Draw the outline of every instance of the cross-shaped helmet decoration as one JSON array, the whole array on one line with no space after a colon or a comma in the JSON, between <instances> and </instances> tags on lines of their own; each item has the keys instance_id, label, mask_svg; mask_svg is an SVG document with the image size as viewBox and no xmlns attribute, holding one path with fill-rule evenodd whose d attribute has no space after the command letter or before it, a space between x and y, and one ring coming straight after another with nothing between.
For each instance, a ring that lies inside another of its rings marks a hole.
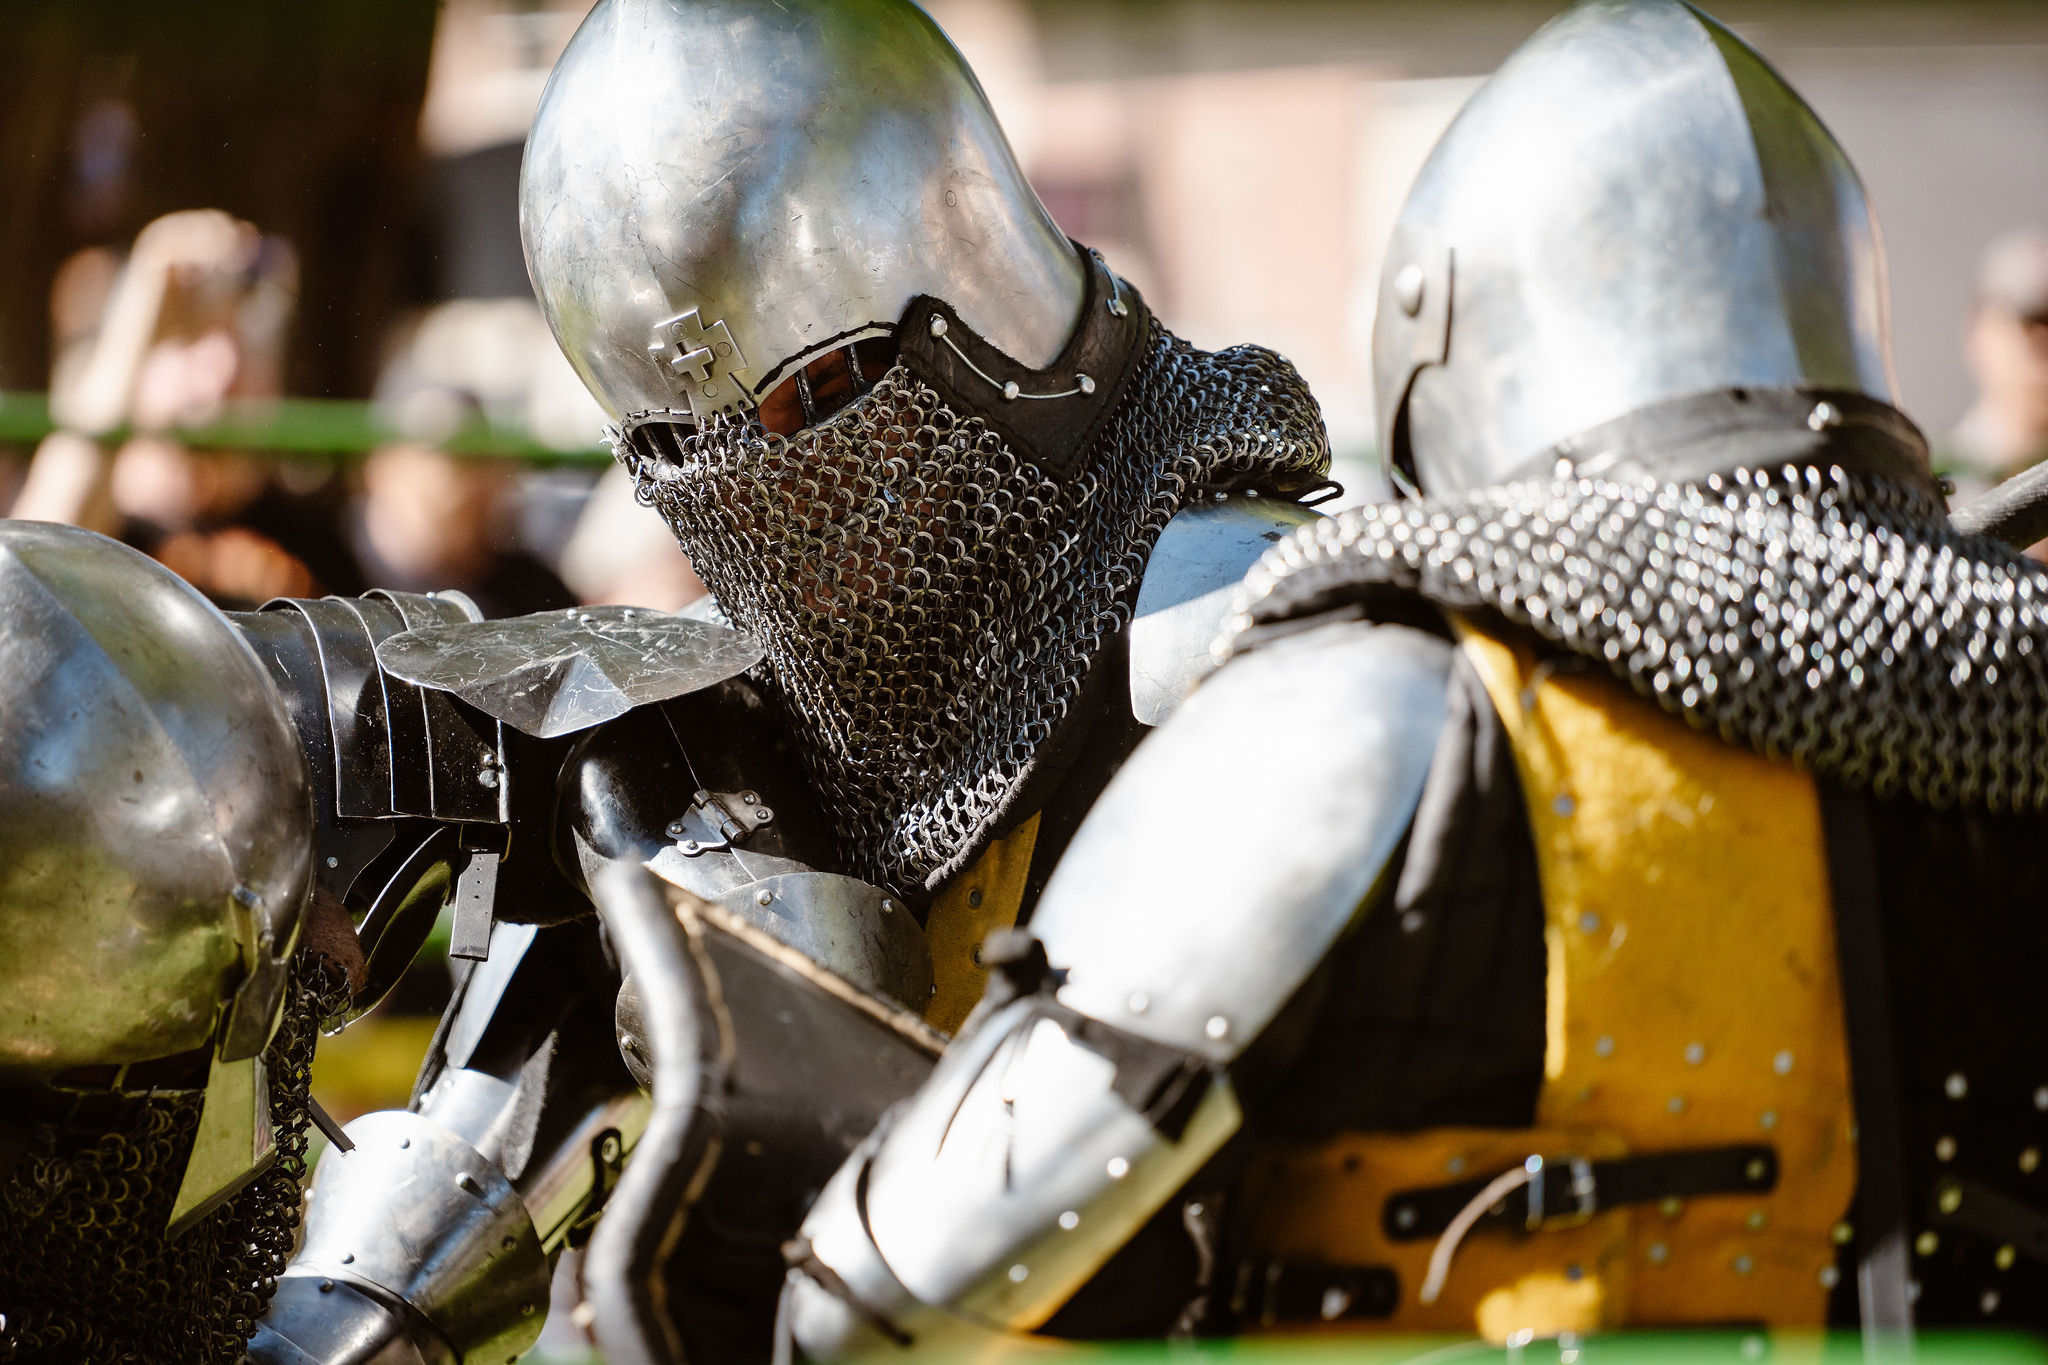
<instances>
[{"instance_id":1,"label":"cross-shaped helmet decoration","mask_svg":"<svg viewBox=\"0 0 2048 1365\"><path fill-rule=\"evenodd\" d=\"M656 323L648 351L674 380L687 399L693 418L700 423L713 412L738 410L747 404L748 392L736 376L748 366L725 321L716 319L706 327L695 308Z\"/></svg>"}]
</instances>

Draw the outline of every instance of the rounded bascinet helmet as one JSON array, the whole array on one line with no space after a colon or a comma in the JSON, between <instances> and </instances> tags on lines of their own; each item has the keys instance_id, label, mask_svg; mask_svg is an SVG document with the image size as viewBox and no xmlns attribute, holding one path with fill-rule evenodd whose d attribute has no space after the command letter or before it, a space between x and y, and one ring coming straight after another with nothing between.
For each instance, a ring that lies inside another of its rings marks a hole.
<instances>
[{"instance_id":1,"label":"rounded bascinet helmet","mask_svg":"<svg viewBox=\"0 0 2048 1365\"><path fill-rule=\"evenodd\" d=\"M57 524L0 520L0 1085L38 1086L79 1068L112 1068L212 1047L219 1061L238 1061L261 1053L276 1024L310 883L311 797L307 764L281 698L263 666L229 621L194 589L149 558L103 536Z\"/></svg>"},{"instance_id":2,"label":"rounded bascinet helmet","mask_svg":"<svg viewBox=\"0 0 2048 1365\"><path fill-rule=\"evenodd\" d=\"M1579 472L1680 479L1728 467L1730 448L1710 435L1865 420L1911 445L1918 435L1894 412L1884 262L1877 226L1855 170L1820 120L1760 56L1712 18L1680 0L1584 0L1538 32L1473 96L1427 159L1396 224L1380 287L1373 357L1382 449L1394 473L1435 494L1556 472L1562 459Z\"/></svg>"},{"instance_id":3,"label":"rounded bascinet helmet","mask_svg":"<svg viewBox=\"0 0 2048 1365\"><path fill-rule=\"evenodd\" d=\"M1027 183L973 74L939 28L909 0L601 0L571 40L544 93L527 144L521 184L521 227L534 288L562 349L614 419L670 409L695 417L749 407L813 358L861 337L890 334L914 297L942 297L987 340L1026 366L1045 366L1072 334L1085 294L1085 266Z\"/></svg>"}]
</instances>

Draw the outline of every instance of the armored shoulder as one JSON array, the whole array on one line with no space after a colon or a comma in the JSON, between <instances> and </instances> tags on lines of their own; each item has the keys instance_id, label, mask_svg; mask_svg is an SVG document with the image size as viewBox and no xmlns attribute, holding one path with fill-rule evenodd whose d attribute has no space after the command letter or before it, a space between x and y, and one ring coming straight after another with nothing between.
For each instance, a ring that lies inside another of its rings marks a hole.
<instances>
[{"instance_id":1,"label":"armored shoulder","mask_svg":"<svg viewBox=\"0 0 2048 1365\"><path fill-rule=\"evenodd\" d=\"M1210 648L1230 610L1233 590L1264 553L1302 526L1324 519L1321 514L1296 503L1244 495L1189 505L1173 517L1161 534L1146 565L1129 637L1131 701L1135 718L1148 725L1160 725L1216 663Z\"/></svg>"}]
</instances>

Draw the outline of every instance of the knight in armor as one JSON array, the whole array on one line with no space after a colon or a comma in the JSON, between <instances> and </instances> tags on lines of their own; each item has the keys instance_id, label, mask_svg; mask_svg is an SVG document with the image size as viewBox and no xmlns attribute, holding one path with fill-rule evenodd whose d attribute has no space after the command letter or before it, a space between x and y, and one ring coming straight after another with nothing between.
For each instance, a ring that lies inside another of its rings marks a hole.
<instances>
[{"instance_id":1,"label":"knight in armor","mask_svg":"<svg viewBox=\"0 0 2048 1365\"><path fill-rule=\"evenodd\" d=\"M891 1104L915 1091L986 986L985 937L1026 917L1086 809L1145 732L1215 663L1208 648L1243 574L1271 544L1319 516L1300 501L1326 484L1328 445L1314 400L1287 361L1253 345L1205 354L1172 335L1102 258L1061 236L1021 173L972 74L938 28L908 0L602 0L571 42L542 100L523 168L522 221L536 292L563 348L614 420L619 456L716 595L709 621L610 607L486 622L458 592L276 601L227 623L258 660L297 740L312 823L292 836L310 868L301 899L348 912L359 978L321 1017L339 1023L374 1005L452 901L458 984L407 1109L356 1119L319 1164L298 1253L258 1285L273 1298L249 1348L256 1361L512 1359L538 1337L556 1258L587 1242L585 1277L600 1345L617 1358L766 1358L792 1239L817 1191Z\"/></svg>"},{"instance_id":2,"label":"knight in armor","mask_svg":"<svg viewBox=\"0 0 2048 1365\"><path fill-rule=\"evenodd\" d=\"M2048 939L2033 908L2048 881L2048 576L2005 543L1951 525L1919 432L1894 404L1880 239L1860 181L1835 140L1776 72L1728 29L1679 0L1583 0L1530 39L1471 100L1429 157L1394 229L1373 345L1383 448L1404 498L1304 528L1251 574L1220 646L1230 658L1125 765L1084 822L1024 932L998 941L992 988L924 1085L842 1167L808 1216L789 1280L782 1327L811 1361L973 1345L1013 1332L1464 1331L1511 1343L1618 1326L1851 1325L1891 1342L1917 1324L2048 1327L2041 1147L2048 1134L2048 1031L2036 1006Z\"/></svg>"}]
</instances>

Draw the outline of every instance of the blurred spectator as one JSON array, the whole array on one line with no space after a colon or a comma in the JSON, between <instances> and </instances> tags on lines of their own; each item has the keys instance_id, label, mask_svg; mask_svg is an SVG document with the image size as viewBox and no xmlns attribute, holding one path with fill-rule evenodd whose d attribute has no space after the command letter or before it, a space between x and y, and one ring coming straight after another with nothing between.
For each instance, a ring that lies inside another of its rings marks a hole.
<instances>
[{"instance_id":1,"label":"blurred spectator","mask_svg":"<svg viewBox=\"0 0 2048 1365\"><path fill-rule=\"evenodd\" d=\"M516 464L451 455L440 446L474 423L525 434L545 444L568 446L589 443L600 424L593 406L560 355L534 305L526 300L461 300L437 306L417 322L379 378L377 402L385 420L402 437L375 450L363 468L363 494L350 523L351 541L366 578L379 586L417 591L456 589L467 593L489 617L505 616L575 605L575 596L537 555L518 542L516 514L522 479Z\"/></svg>"},{"instance_id":2,"label":"blurred spectator","mask_svg":"<svg viewBox=\"0 0 2048 1365\"><path fill-rule=\"evenodd\" d=\"M1986 487L2048 458L2048 232L2024 230L1999 239L1986 251L1979 266L1976 301L1966 338L1966 359L1977 388L1977 399L1949 438L1950 452L1964 480Z\"/></svg>"},{"instance_id":3,"label":"blurred spectator","mask_svg":"<svg viewBox=\"0 0 2048 1365\"><path fill-rule=\"evenodd\" d=\"M171 432L220 419L230 402L274 399L281 389L283 341L297 292L297 264L289 244L216 210L191 210L164 216L142 230L125 264L96 248L70 258L52 283L52 319L56 342L50 405L60 428L39 446L11 516L71 522L117 536L155 556L224 606L248 607L274 596L354 591L360 586L328 506L279 487L266 464L252 455L190 450ZM133 432L109 458L99 439L125 426Z\"/></svg>"},{"instance_id":4,"label":"blurred spectator","mask_svg":"<svg viewBox=\"0 0 2048 1365\"><path fill-rule=\"evenodd\" d=\"M561 573L585 604L609 603L675 611L707 594L662 517L635 501L632 479L621 467L606 471L592 492L561 557Z\"/></svg>"}]
</instances>

